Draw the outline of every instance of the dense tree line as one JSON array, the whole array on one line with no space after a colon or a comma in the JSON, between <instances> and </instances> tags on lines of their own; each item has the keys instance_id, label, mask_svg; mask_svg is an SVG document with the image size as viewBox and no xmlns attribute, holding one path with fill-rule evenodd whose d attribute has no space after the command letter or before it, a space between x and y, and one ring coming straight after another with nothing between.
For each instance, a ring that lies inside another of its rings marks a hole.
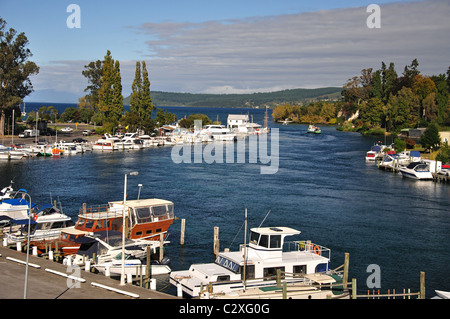
<instances>
[{"instance_id":1,"label":"dense tree line","mask_svg":"<svg viewBox=\"0 0 450 319\"><path fill-rule=\"evenodd\" d=\"M450 106L449 102L450 84L450 67L446 74L428 76L422 75L418 69L419 63L415 58L410 65L405 66L401 77L397 73L393 62L387 66L383 61L380 69L373 72L372 68L362 70L361 75L350 78L343 87L342 95L345 105L344 112L349 113L359 112L359 118L353 122L358 127L369 129L376 127L384 128L388 132L399 132L402 128L425 127L432 123L442 126L450 125Z\"/></svg>"}]
</instances>

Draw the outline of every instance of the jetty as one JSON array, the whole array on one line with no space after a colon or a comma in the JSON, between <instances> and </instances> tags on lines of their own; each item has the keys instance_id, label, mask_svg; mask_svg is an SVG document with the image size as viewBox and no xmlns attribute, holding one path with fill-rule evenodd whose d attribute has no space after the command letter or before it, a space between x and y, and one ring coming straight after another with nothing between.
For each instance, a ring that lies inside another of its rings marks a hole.
<instances>
[{"instance_id":1,"label":"jetty","mask_svg":"<svg viewBox=\"0 0 450 319\"><path fill-rule=\"evenodd\" d=\"M25 285L27 254L5 247L0 247L0 281L2 284L2 289L0 289L0 299L21 299L25 297L28 299L180 299L180 298L154 290L143 288L139 286L130 284L120 285L120 281L98 274L91 272L80 267L70 267L57 262L30 254L29 257L27 282Z\"/></svg>"}]
</instances>

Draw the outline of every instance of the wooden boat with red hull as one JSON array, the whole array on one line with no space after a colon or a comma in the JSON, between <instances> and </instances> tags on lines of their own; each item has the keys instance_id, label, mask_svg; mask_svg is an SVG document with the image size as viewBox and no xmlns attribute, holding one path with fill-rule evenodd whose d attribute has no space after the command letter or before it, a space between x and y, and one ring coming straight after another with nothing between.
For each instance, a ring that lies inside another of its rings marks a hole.
<instances>
[{"instance_id":1,"label":"wooden boat with red hull","mask_svg":"<svg viewBox=\"0 0 450 319\"><path fill-rule=\"evenodd\" d=\"M170 226L176 218L174 214L174 204L170 201L159 199L144 199L142 200L127 200L124 208L123 201L109 202L108 205L100 207L86 207L85 203L79 212L78 219L73 229L62 231L58 241L58 248L61 248L64 255L76 254L80 245L74 240L83 236L102 231L117 231L122 232L123 224L122 218L125 208L126 224L127 226L126 237L130 239L160 240L160 233L166 237Z\"/></svg>"}]
</instances>

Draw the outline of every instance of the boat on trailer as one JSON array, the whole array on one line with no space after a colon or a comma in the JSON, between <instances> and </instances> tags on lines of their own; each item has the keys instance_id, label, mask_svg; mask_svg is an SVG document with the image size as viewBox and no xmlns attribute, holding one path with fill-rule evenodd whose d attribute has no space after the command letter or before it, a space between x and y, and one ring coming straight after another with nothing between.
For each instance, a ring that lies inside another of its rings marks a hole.
<instances>
[{"instance_id":1,"label":"boat on trailer","mask_svg":"<svg viewBox=\"0 0 450 319\"><path fill-rule=\"evenodd\" d=\"M169 282L190 297L198 297L225 296L230 298L239 296L244 291L252 291L264 289L270 291L277 282L277 275L282 274L280 279L288 285L304 285L309 281L308 276L324 276L331 281L329 265L331 250L323 246L306 241L285 242L286 237L300 234L300 231L287 227L262 227L251 229L249 244L240 245L240 249L234 252L226 251L220 253L214 263L192 264L188 270L178 271L172 271Z\"/></svg>"}]
</instances>

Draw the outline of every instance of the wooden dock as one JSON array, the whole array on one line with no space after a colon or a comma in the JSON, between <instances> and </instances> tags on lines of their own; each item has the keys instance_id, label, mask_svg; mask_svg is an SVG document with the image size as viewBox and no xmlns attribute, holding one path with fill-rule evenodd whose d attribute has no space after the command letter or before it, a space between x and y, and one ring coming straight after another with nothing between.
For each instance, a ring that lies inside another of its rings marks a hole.
<instances>
[{"instance_id":1,"label":"wooden dock","mask_svg":"<svg viewBox=\"0 0 450 319\"><path fill-rule=\"evenodd\" d=\"M177 297L130 284L121 287L119 280L112 279L103 275L85 271L82 267L70 268L60 263L29 254L28 279L26 293L26 299L146 299L181 299ZM15 250L4 247L0 247L0 280L1 284L0 295L0 299L23 299L25 296L25 290L26 254Z\"/></svg>"}]
</instances>

